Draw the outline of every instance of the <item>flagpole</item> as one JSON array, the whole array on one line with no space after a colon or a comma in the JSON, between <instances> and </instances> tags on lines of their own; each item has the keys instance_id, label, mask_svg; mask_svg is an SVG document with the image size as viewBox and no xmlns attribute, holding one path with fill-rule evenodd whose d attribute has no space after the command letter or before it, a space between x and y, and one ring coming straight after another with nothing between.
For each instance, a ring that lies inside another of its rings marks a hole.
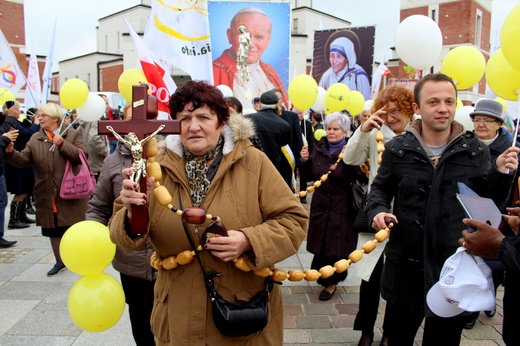
<instances>
[{"instance_id":1,"label":"flagpole","mask_svg":"<svg viewBox=\"0 0 520 346\"><path fill-rule=\"evenodd\" d=\"M44 71L42 75L43 82L41 98L38 103L41 104L47 103L50 93L50 84L52 75L52 71L54 48L55 39L57 22L57 18L55 18L54 26L53 31L51 43L47 57L45 66Z\"/></svg>"}]
</instances>

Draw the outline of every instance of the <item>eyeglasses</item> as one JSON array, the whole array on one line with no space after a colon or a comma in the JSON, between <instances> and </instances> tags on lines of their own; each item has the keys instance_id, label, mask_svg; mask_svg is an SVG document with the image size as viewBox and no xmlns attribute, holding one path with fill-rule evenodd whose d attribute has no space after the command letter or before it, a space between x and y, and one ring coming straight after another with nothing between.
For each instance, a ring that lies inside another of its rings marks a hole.
<instances>
[{"instance_id":1,"label":"eyeglasses","mask_svg":"<svg viewBox=\"0 0 520 346\"><path fill-rule=\"evenodd\" d=\"M473 119L472 122L478 124L483 123L481 124L488 125L492 123L496 123L498 121L492 120L477 119Z\"/></svg>"},{"instance_id":2,"label":"eyeglasses","mask_svg":"<svg viewBox=\"0 0 520 346\"><path fill-rule=\"evenodd\" d=\"M389 115L393 117L396 117L400 115L401 109L392 109L392 110L385 112L387 113L382 115L379 117L383 118L387 117Z\"/></svg>"},{"instance_id":3,"label":"eyeglasses","mask_svg":"<svg viewBox=\"0 0 520 346\"><path fill-rule=\"evenodd\" d=\"M36 114L35 116L41 118L49 116L46 114Z\"/></svg>"}]
</instances>

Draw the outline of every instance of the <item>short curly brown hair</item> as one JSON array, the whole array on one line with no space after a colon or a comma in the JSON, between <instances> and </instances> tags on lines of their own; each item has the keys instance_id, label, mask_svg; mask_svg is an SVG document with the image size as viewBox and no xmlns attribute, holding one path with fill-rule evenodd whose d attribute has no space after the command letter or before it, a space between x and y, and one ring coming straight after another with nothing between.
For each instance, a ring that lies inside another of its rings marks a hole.
<instances>
[{"instance_id":1,"label":"short curly brown hair","mask_svg":"<svg viewBox=\"0 0 520 346\"><path fill-rule=\"evenodd\" d=\"M196 81L192 80L176 90L171 96L169 103L170 114L173 119L175 119L177 114L183 111L186 105L191 102L192 109L190 111L197 109L205 105L209 107L211 111L217 115L219 126L225 124L229 118L229 108L225 100L221 91L217 88L203 81Z\"/></svg>"},{"instance_id":2,"label":"short curly brown hair","mask_svg":"<svg viewBox=\"0 0 520 346\"><path fill-rule=\"evenodd\" d=\"M396 102L401 111L401 114L409 115L410 121L413 118L414 112L412 105L414 102L414 97L413 92L409 89L398 85L394 85L385 88L379 92L372 106L372 113L374 113L378 110L385 106L389 102Z\"/></svg>"}]
</instances>

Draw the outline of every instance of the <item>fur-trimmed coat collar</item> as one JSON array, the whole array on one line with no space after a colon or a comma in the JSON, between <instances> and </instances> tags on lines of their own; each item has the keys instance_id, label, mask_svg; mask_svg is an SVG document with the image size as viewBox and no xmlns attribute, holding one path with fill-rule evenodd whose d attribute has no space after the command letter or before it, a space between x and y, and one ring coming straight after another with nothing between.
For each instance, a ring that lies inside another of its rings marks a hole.
<instances>
[{"instance_id":1,"label":"fur-trimmed coat collar","mask_svg":"<svg viewBox=\"0 0 520 346\"><path fill-rule=\"evenodd\" d=\"M235 147L235 143L240 140L244 140L250 138L255 134L253 122L251 120L240 115L231 115L228 121L225 125L222 134L224 138L223 154L225 155L231 152ZM166 147L181 157L184 156L183 146L180 139L180 135L170 135L166 137Z\"/></svg>"}]
</instances>

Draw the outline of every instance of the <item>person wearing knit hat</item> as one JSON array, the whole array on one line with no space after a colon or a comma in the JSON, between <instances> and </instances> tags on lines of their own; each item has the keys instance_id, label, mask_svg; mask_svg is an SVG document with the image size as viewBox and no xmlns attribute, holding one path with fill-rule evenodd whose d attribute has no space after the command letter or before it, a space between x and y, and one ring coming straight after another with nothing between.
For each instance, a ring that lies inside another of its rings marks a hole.
<instances>
[{"instance_id":1,"label":"person wearing knit hat","mask_svg":"<svg viewBox=\"0 0 520 346\"><path fill-rule=\"evenodd\" d=\"M361 66L356 63L357 59L353 42L345 37L338 37L331 43L329 56L330 68L324 73L320 79L319 85L325 89L336 83L342 83L346 85L352 90L356 90L362 93L365 99L368 100L371 98L371 89L368 77L368 75Z\"/></svg>"}]
</instances>

